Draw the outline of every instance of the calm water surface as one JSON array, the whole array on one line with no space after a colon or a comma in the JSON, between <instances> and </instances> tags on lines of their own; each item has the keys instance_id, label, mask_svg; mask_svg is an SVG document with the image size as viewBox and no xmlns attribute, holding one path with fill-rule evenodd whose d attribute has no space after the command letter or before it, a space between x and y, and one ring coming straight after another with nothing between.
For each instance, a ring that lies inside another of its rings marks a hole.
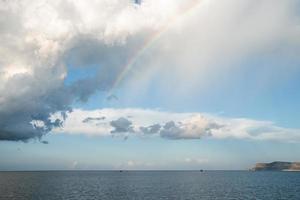
<instances>
[{"instance_id":1,"label":"calm water surface","mask_svg":"<svg viewBox=\"0 0 300 200\"><path fill-rule=\"evenodd\" d=\"M47 172L43 172L0 172L0 199L7 200L22 199L27 200L66 200L70 199L89 200L99 199L104 200L130 200L141 199L145 200L174 199L186 199L233 200L238 199L245 200L249 199L274 200L300 200L300 172L259 172L237 171L206 171L202 173L194 171L126 171L122 172L114 171L51 171Z\"/></svg>"}]
</instances>

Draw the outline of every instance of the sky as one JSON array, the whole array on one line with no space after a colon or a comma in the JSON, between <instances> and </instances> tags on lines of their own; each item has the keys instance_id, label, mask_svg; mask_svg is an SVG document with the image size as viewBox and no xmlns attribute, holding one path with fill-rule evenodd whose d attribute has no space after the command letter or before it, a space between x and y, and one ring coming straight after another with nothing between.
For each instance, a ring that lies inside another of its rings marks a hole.
<instances>
[{"instance_id":1,"label":"sky","mask_svg":"<svg viewBox=\"0 0 300 200\"><path fill-rule=\"evenodd\" d=\"M220 169L233 170L248 169L258 162L285 161L300 161L300 56L300 0L228 0L224 1L210 0L87 0L0 0L0 170L177 170Z\"/></svg>"}]
</instances>

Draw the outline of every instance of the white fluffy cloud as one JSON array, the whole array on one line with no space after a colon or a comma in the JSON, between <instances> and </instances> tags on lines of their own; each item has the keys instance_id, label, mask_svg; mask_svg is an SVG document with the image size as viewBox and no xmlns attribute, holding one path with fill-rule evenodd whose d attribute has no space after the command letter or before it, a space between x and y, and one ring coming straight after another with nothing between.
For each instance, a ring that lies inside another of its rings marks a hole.
<instances>
[{"instance_id":1,"label":"white fluffy cloud","mask_svg":"<svg viewBox=\"0 0 300 200\"><path fill-rule=\"evenodd\" d=\"M74 134L83 134L89 136L114 136L116 133L124 138L131 137L161 137L167 139L197 139L206 138L223 139L228 138L239 139L262 140L270 140L286 142L300 142L300 129L290 129L277 126L273 123L268 121L259 121L250 119L238 118L229 118L205 114L206 113L181 113L165 112L157 110L137 109L108 109L92 110L92 111L76 109L69 116L65 122L64 127L55 129L55 133ZM87 122L84 122L86 118L99 119Z\"/></svg>"}]
</instances>

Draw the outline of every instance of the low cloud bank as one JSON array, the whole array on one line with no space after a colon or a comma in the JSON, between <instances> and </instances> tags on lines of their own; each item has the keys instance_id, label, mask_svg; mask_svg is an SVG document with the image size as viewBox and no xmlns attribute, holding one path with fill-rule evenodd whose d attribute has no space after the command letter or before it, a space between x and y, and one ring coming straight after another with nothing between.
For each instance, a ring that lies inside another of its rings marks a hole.
<instances>
[{"instance_id":1,"label":"low cloud bank","mask_svg":"<svg viewBox=\"0 0 300 200\"><path fill-rule=\"evenodd\" d=\"M272 140L286 142L300 142L300 130L280 127L269 121L261 121L243 118L229 118L212 115L204 113L183 113L165 112L157 110L143 109L133 109L102 109L89 111L77 109L70 113L63 127L54 129L54 133L77 134L82 134L90 136L113 136L122 137L126 139L130 137L160 137L166 139L178 140L183 139L197 139L206 138L223 139L228 138L239 139L262 140ZM86 123L84 119L93 119Z\"/></svg>"}]
</instances>

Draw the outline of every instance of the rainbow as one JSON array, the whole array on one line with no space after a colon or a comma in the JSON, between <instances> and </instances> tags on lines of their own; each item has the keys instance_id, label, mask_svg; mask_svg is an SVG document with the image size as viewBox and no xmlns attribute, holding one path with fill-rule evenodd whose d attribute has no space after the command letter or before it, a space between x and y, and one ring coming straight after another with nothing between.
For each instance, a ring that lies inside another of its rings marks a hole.
<instances>
[{"instance_id":1,"label":"rainbow","mask_svg":"<svg viewBox=\"0 0 300 200\"><path fill-rule=\"evenodd\" d=\"M167 21L167 23L162 26L159 30L155 32L147 38L143 44L135 51L134 52L122 69L122 70L113 83L112 86L108 92L108 95L113 95L113 93L117 87L124 78L132 68L139 58L162 36L171 26L173 24L181 17L188 14L191 11L202 1L200 0L191 0L188 4L183 7L177 14L170 17Z\"/></svg>"}]
</instances>

